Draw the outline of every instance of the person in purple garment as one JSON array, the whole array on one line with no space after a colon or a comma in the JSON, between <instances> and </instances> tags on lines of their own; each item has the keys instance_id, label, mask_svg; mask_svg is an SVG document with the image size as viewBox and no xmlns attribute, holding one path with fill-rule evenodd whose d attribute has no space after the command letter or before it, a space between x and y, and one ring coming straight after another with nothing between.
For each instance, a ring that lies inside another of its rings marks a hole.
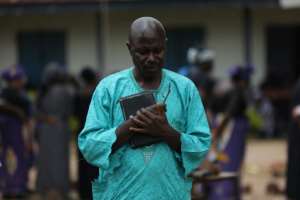
<instances>
[{"instance_id":1,"label":"person in purple garment","mask_svg":"<svg viewBox=\"0 0 300 200\"><path fill-rule=\"evenodd\" d=\"M236 66L230 69L230 77L232 84L232 88L224 96L220 102L225 106L222 111L223 115L217 126L215 133L215 137L218 139L217 146L218 150L229 158L219 162L219 167L222 172L235 172L239 175L244 158L246 143L246 136L249 129L248 120L246 116L246 111L248 99L248 89L251 71L251 68L242 66ZM237 180L227 180L211 183L209 186L209 192L208 199L213 200L222 200L233 199L238 200L241 198L240 191L239 176Z\"/></svg>"},{"instance_id":2,"label":"person in purple garment","mask_svg":"<svg viewBox=\"0 0 300 200\"><path fill-rule=\"evenodd\" d=\"M1 75L1 77L4 81L6 85L0 92L0 132L1 142L0 159L1 165L0 169L1 181L0 186L4 197L11 197L13 198L23 196L27 193L27 180L29 167L29 161L31 154L31 141L29 136L24 134L24 128L30 124L29 121L31 114L31 103L24 91L24 87L26 79L25 73L20 66L14 66L4 70Z\"/></svg>"}]
</instances>

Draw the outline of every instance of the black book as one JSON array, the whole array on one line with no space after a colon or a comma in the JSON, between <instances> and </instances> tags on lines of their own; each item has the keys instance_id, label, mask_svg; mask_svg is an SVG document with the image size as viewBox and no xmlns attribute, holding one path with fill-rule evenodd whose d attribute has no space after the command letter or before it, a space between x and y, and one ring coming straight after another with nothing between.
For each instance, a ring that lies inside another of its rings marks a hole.
<instances>
[{"instance_id":1,"label":"black book","mask_svg":"<svg viewBox=\"0 0 300 200\"><path fill-rule=\"evenodd\" d=\"M128 96L120 98L120 103L122 110L124 119L127 120L129 119L130 115L136 115L136 113L139 109L147 107L152 105L156 103L153 93L154 92L150 92L146 91L148 92L143 92ZM131 137L129 143L132 148L137 148L150 145L161 141L161 139L159 138L141 134L136 134Z\"/></svg>"}]
</instances>

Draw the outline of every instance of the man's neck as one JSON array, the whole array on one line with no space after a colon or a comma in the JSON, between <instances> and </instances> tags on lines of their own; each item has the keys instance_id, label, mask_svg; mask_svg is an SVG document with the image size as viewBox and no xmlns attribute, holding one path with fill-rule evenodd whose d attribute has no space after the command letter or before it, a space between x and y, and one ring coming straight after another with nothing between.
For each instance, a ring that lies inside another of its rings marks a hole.
<instances>
[{"instance_id":1,"label":"man's neck","mask_svg":"<svg viewBox=\"0 0 300 200\"><path fill-rule=\"evenodd\" d=\"M155 76L151 77L145 77L141 75L141 74L136 71L138 70L134 70L134 76L137 82L140 86L141 87L145 89L152 90L159 88L161 82L162 76L162 69L160 73Z\"/></svg>"}]
</instances>

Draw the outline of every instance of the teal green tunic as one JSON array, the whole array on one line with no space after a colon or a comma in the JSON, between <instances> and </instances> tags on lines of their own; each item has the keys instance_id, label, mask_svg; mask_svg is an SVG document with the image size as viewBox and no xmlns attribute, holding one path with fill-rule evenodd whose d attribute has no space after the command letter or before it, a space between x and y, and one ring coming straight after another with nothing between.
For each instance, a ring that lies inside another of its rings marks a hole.
<instances>
[{"instance_id":1,"label":"teal green tunic","mask_svg":"<svg viewBox=\"0 0 300 200\"><path fill-rule=\"evenodd\" d=\"M180 133L181 147L181 154L177 153L165 143L159 143L147 147L136 149L131 148L126 144L113 153L111 152L113 143L117 140L115 130L124 120L118 100L122 97L134 94L143 91L136 81L133 75L133 67L111 75L103 79L98 85L94 93L89 109L84 129L80 134L78 140L79 147L86 160L90 163L100 168L99 173L99 177L93 183L93 200L185 200L190 199L190 193L192 184L192 180L186 176L200 165L209 148L211 139L210 132L205 112L197 89L193 83L188 79L174 72L164 69L161 83L158 89L154 91L157 102L162 102L168 90L169 84L171 87L171 92L166 102L167 108L166 114L170 125Z\"/></svg>"}]
</instances>

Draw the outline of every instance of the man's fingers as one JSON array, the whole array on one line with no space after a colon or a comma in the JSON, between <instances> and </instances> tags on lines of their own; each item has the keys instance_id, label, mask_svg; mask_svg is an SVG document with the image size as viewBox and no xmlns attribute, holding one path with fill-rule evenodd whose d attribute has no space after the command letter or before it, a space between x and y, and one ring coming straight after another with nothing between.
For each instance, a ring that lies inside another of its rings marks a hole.
<instances>
[{"instance_id":1,"label":"man's fingers","mask_svg":"<svg viewBox=\"0 0 300 200\"><path fill-rule=\"evenodd\" d=\"M152 121L149 117L139 110L137 112L137 117L139 118L144 122L148 124L150 124Z\"/></svg>"},{"instance_id":2,"label":"man's fingers","mask_svg":"<svg viewBox=\"0 0 300 200\"><path fill-rule=\"evenodd\" d=\"M129 130L137 133L146 133L146 130L141 128L131 127L130 126Z\"/></svg>"},{"instance_id":3,"label":"man's fingers","mask_svg":"<svg viewBox=\"0 0 300 200\"><path fill-rule=\"evenodd\" d=\"M165 119L165 115L155 114L150 111L146 110L147 109L142 109L143 114L147 117L151 119L153 121L159 122L163 122Z\"/></svg>"},{"instance_id":4,"label":"man's fingers","mask_svg":"<svg viewBox=\"0 0 300 200\"><path fill-rule=\"evenodd\" d=\"M141 112L142 114L146 116L146 117L151 119L154 120L157 118L157 115L156 115L149 111L143 108L142 107Z\"/></svg>"},{"instance_id":5,"label":"man's fingers","mask_svg":"<svg viewBox=\"0 0 300 200\"><path fill-rule=\"evenodd\" d=\"M141 127L145 127L147 124L140 120L138 118L131 115L130 118L133 122L134 124Z\"/></svg>"}]
</instances>

